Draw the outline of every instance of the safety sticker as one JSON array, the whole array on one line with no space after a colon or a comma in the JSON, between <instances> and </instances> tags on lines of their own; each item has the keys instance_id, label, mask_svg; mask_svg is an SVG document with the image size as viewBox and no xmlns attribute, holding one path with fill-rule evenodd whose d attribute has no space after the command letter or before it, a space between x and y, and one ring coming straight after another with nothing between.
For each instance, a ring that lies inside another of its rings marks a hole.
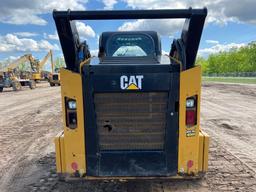
<instances>
[{"instance_id":1,"label":"safety sticker","mask_svg":"<svg viewBox=\"0 0 256 192\"><path fill-rule=\"evenodd\" d=\"M186 136L189 137L194 137L196 135L196 131L194 130L186 130Z\"/></svg>"}]
</instances>

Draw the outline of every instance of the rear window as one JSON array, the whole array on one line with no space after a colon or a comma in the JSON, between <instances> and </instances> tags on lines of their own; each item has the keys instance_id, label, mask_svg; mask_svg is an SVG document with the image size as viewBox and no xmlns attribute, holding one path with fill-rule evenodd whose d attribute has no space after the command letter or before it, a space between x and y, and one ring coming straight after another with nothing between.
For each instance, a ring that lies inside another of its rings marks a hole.
<instances>
[{"instance_id":1,"label":"rear window","mask_svg":"<svg viewBox=\"0 0 256 192\"><path fill-rule=\"evenodd\" d=\"M155 48L153 39L150 36L142 34L116 34L118 35L113 35L109 40L108 39L106 52L107 56L114 57L138 57L153 56L155 52Z\"/></svg>"}]
</instances>

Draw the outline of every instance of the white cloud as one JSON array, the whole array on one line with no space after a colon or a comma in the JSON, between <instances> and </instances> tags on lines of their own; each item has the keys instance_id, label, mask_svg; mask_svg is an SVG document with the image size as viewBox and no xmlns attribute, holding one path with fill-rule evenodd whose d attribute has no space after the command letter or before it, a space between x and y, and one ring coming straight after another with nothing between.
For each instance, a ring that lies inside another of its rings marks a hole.
<instances>
[{"instance_id":1,"label":"white cloud","mask_svg":"<svg viewBox=\"0 0 256 192\"><path fill-rule=\"evenodd\" d=\"M244 43L236 43L222 44L218 43L214 45L213 46L208 48L200 49L198 53L200 55L198 56L206 57L211 54L215 54L221 52L228 51L233 49L237 49L245 46L247 45Z\"/></svg>"},{"instance_id":2,"label":"white cloud","mask_svg":"<svg viewBox=\"0 0 256 192\"><path fill-rule=\"evenodd\" d=\"M54 34L50 34L44 33L43 35L45 39L55 40L59 40L59 38L56 30Z\"/></svg>"},{"instance_id":3,"label":"white cloud","mask_svg":"<svg viewBox=\"0 0 256 192\"><path fill-rule=\"evenodd\" d=\"M249 23L252 24L256 24L256 17L255 13L256 1L254 0L243 0L242 2L239 0L222 0L222 5L219 6L225 6L224 10L225 16L233 18L241 22Z\"/></svg>"},{"instance_id":4,"label":"white cloud","mask_svg":"<svg viewBox=\"0 0 256 192\"><path fill-rule=\"evenodd\" d=\"M95 50L90 50L91 57L92 56L98 56L98 51L100 50L97 49Z\"/></svg>"},{"instance_id":5,"label":"white cloud","mask_svg":"<svg viewBox=\"0 0 256 192\"><path fill-rule=\"evenodd\" d=\"M127 3L128 6L134 9L136 8L143 9L155 9L176 8L182 8L184 6L184 2L180 2L172 0L161 0L163 1L155 0L122 0Z\"/></svg>"},{"instance_id":6,"label":"white cloud","mask_svg":"<svg viewBox=\"0 0 256 192\"><path fill-rule=\"evenodd\" d=\"M4 36L0 36L0 51L3 52L22 51L24 52L29 51L43 51L41 50L47 51L50 49L55 50L59 50L59 48L57 44L52 44L45 40L41 40L37 41L33 39L27 38L20 38L17 36L13 34L8 34Z\"/></svg>"},{"instance_id":7,"label":"white cloud","mask_svg":"<svg viewBox=\"0 0 256 192\"><path fill-rule=\"evenodd\" d=\"M4 23L15 24L25 24L46 25L47 21L42 18L41 19L41 15L47 13L51 13L53 9L62 10L72 9L73 10L83 10L85 9L84 4L88 1L86 0L46 0L42 1L36 0L23 0L25 1L17 0L4 0L0 1L0 22Z\"/></svg>"},{"instance_id":8,"label":"white cloud","mask_svg":"<svg viewBox=\"0 0 256 192\"><path fill-rule=\"evenodd\" d=\"M101 36L97 34L97 38L96 36L97 41L96 39L97 45L99 45L100 37Z\"/></svg>"},{"instance_id":9,"label":"white cloud","mask_svg":"<svg viewBox=\"0 0 256 192\"><path fill-rule=\"evenodd\" d=\"M117 0L102 0L103 4L105 5L104 8L105 9L106 9L110 10L114 8L114 6L117 2Z\"/></svg>"},{"instance_id":10,"label":"white cloud","mask_svg":"<svg viewBox=\"0 0 256 192\"><path fill-rule=\"evenodd\" d=\"M49 39L54 40L59 40L59 38L57 32L54 34L50 34L48 35Z\"/></svg>"},{"instance_id":11,"label":"white cloud","mask_svg":"<svg viewBox=\"0 0 256 192\"><path fill-rule=\"evenodd\" d=\"M1 60L0 62L13 61L19 58L19 56L15 56L11 55Z\"/></svg>"},{"instance_id":12,"label":"white cloud","mask_svg":"<svg viewBox=\"0 0 256 192\"><path fill-rule=\"evenodd\" d=\"M15 60L19 58L18 56L10 56L5 60Z\"/></svg>"},{"instance_id":13,"label":"white cloud","mask_svg":"<svg viewBox=\"0 0 256 192\"><path fill-rule=\"evenodd\" d=\"M242 3L241 9L239 9L239 4L238 0L219 0L215 1L209 0L186 0L182 1L170 0L161 0L163 1L155 0L122 0L127 3L127 6L133 9L170 9L187 8L191 7L196 8L208 7L208 12L207 23L213 23L221 25L225 25L229 22L246 22L246 18L251 24L255 20L256 22L256 17L252 8L248 8L247 6L256 7L256 0L245 0L246 3ZM181 31L183 24L183 20L171 20L163 19L161 20L139 20L131 22L127 22L122 25L118 30L154 30L158 31L162 35L172 35L176 32ZM248 16L245 18L242 13ZM251 12L247 14L247 11Z\"/></svg>"},{"instance_id":14,"label":"white cloud","mask_svg":"<svg viewBox=\"0 0 256 192\"><path fill-rule=\"evenodd\" d=\"M121 26L117 29L120 31L136 31L146 30L144 31L151 30L156 31L161 35L169 36L173 36L176 32L181 30L184 22L184 20L177 19L173 20L150 20L141 19L141 20L134 21L130 22L126 22Z\"/></svg>"},{"instance_id":15,"label":"white cloud","mask_svg":"<svg viewBox=\"0 0 256 192\"><path fill-rule=\"evenodd\" d=\"M7 13L4 14L0 12L0 22L4 23L20 25L22 24L24 25L28 24L41 25L46 25L47 23L47 21L41 18L37 15L36 14L34 10L26 9L13 9L9 10L3 11ZM7 15L9 16L6 16Z\"/></svg>"},{"instance_id":16,"label":"white cloud","mask_svg":"<svg viewBox=\"0 0 256 192\"><path fill-rule=\"evenodd\" d=\"M27 32L16 32L12 34L19 36L17 37L31 37L38 36L38 34L37 33Z\"/></svg>"},{"instance_id":17,"label":"white cloud","mask_svg":"<svg viewBox=\"0 0 256 192\"><path fill-rule=\"evenodd\" d=\"M52 44L46 40L39 40L41 41L37 42L38 46L38 50L50 50L48 49L55 50L59 50L59 48L57 44Z\"/></svg>"},{"instance_id":18,"label":"white cloud","mask_svg":"<svg viewBox=\"0 0 256 192\"><path fill-rule=\"evenodd\" d=\"M96 37L96 33L94 31L90 26L85 24L85 23L78 21L77 20L76 25L79 35L82 40L89 38L93 38ZM45 39L55 40L59 40L59 38L56 30L54 34L50 34L44 33L43 35Z\"/></svg>"},{"instance_id":19,"label":"white cloud","mask_svg":"<svg viewBox=\"0 0 256 192\"><path fill-rule=\"evenodd\" d=\"M249 23L256 24L256 18L255 14L256 0L245 0L242 2L239 0L218 0L214 1L210 0L185 0L181 1L171 0L161 0L163 1L155 0L122 0L127 3L128 7L135 9L167 9L186 8L190 7L197 8L208 7L208 16L207 21L213 23L221 24L225 24L228 22L244 22Z\"/></svg>"},{"instance_id":20,"label":"white cloud","mask_svg":"<svg viewBox=\"0 0 256 192\"><path fill-rule=\"evenodd\" d=\"M219 44L219 41L215 40L206 40L206 43L209 44Z\"/></svg>"},{"instance_id":21,"label":"white cloud","mask_svg":"<svg viewBox=\"0 0 256 192\"><path fill-rule=\"evenodd\" d=\"M19 58L19 56L15 56L11 55L7 57L0 60L0 69L3 69L5 67L11 62Z\"/></svg>"},{"instance_id":22,"label":"white cloud","mask_svg":"<svg viewBox=\"0 0 256 192\"><path fill-rule=\"evenodd\" d=\"M216 23L220 24L224 24L228 22L243 22L247 23L256 24L256 18L255 14L256 0L243 0L241 3L241 0L218 0L214 1L210 0L185 0L181 1L171 0L121 0L126 3L128 7L135 9L165 9L186 8L191 7L195 8L202 7L206 6L209 11L209 15L207 21ZM64 10L70 9L73 10L85 10L85 5L89 0L46 0L42 1L36 0L0 0L0 22L4 23L17 24L27 24L46 25L47 21L40 16L46 13L51 13L53 9ZM102 0L104 5L104 9L112 9L118 2L118 0Z\"/></svg>"},{"instance_id":23,"label":"white cloud","mask_svg":"<svg viewBox=\"0 0 256 192\"><path fill-rule=\"evenodd\" d=\"M164 50L162 50L162 55L169 55L169 52L168 52Z\"/></svg>"},{"instance_id":24,"label":"white cloud","mask_svg":"<svg viewBox=\"0 0 256 192\"><path fill-rule=\"evenodd\" d=\"M82 39L86 39L91 37L95 37L96 35L94 31L90 26L85 24L85 23L78 21L77 20L76 24L79 35Z\"/></svg>"}]
</instances>

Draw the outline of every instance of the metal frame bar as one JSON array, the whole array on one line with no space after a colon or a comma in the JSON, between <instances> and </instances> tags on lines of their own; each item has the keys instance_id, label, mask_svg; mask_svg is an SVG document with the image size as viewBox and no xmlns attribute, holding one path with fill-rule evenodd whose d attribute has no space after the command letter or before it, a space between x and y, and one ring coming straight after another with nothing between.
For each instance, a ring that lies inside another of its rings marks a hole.
<instances>
[{"instance_id":1,"label":"metal frame bar","mask_svg":"<svg viewBox=\"0 0 256 192\"><path fill-rule=\"evenodd\" d=\"M71 10L65 11L58 11L54 10L53 15L54 19L64 18L68 18L70 20L107 20L128 19L164 19L185 18L190 18L194 15L198 15L205 16L208 10L204 9L195 9L189 8L191 9L177 9L169 10L171 9L151 10L116 10L108 11L110 10L96 11L69 11Z\"/></svg>"},{"instance_id":2,"label":"metal frame bar","mask_svg":"<svg viewBox=\"0 0 256 192\"><path fill-rule=\"evenodd\" d=\"M201 9L194 9L191 8L187 9L179 9L173 10L169 9L157 10L132 10L94 11L59 11L53 10L53 17L55 21L66 64L68 69L79 73L79 59L78 55L80 42L79 35L76 28L74 20L107 20L130 19L179 19L183 18L186 19L184 27L183 27L181 39L183 40L186 49L187 61L187 69L192 67L194 65L198 49L207 12L207 8Z\"/></svg>"}]
</instances>

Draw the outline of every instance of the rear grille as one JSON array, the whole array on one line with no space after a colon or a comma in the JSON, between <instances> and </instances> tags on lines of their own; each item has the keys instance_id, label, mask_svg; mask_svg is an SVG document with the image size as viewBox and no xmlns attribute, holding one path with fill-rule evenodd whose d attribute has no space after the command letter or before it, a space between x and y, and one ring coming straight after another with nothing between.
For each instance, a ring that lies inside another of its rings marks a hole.
<instances>
[{"instance_id":1,"label":"rear grille","mask_svg":"<svg viewBox=\"0 0 256 192\"><path fill-rule=\"evenodd\" d=\"M96 112L99 141L100 150L162 150L164 146L166 115L168 94L165 92L157 92L143 93L98 93L94 95L95 108Z\"/></svg>"}]
</instances>

